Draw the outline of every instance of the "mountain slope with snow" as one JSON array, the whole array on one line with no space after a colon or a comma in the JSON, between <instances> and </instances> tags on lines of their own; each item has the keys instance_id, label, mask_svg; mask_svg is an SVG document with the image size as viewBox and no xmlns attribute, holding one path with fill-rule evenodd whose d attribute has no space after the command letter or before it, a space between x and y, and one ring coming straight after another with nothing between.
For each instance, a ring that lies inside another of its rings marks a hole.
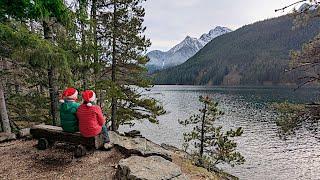
<instances>
[{"instance_id":1,"label":"mountain slope with snow","mask_svg":"<svg viewBox=\"0 0 320 180\"><path fill-rule=\"evenodd\" d=\"M218 26L211 30L210 30L208 34L205 34L201 35L199 39L188 36L181 42L169 50L170 51L165 52L157 50L152 51L147 54L150 60L147 65L149 72L153 72L157 70L160 70L179 65L183 63L188 60L188 59L194 55L208 43L215 38L221 35L228 33L232 31L228 28Z\"/></svg>"},{"instance_id":2,"label":"mountain slope with snow","mask_svg":"<svg viewBox=\"0 0 320 180\"><path fill-rule=\"evenodd\" d=\"M286 69L290 69L290 51L301 50L303 44L318 35L320 27L320 19L313 19L305 26L293 29L294 21L292 15L288 15L270 19L244 26L232 32L210 41L207 45L181 65L163 70L153 74L154 84L187 85L230 85L234 86L245 85L285 85L302 84L301 77L309 76L302 71L297 71L285 72Z\"/></svg>"}]
</instances>

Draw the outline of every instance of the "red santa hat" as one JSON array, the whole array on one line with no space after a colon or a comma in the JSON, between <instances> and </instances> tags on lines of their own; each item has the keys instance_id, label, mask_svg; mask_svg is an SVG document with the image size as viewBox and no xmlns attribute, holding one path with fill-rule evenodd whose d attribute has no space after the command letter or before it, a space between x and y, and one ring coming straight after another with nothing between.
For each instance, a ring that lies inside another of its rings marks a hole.
<instances>
[{"instance_id":1,"label":"red santa hat","mask_svg":"<svg viewBox=\"0 0 320 180\"><path fill-rule=\"evenodd\" d=\"M87 104L87 106L92 106L92 103L90 102L94 102L96 99L96 93L95 95L94 91L90 90L85 90L82 94L83 101L84 100Z\"/></svg>"},{"instance_id":2,"label":"red santa hat","mask_svg":"<svg viewBox=\"0 0 320 180\"><path fill-rule=\"evenodd\" d=\"M64 99L68 99L77 100L78 92L75 88L68 88L63 92L62 97L62 98L63 99L59 100L59 102L64 103Z\"/></svg>"}]
</instances>

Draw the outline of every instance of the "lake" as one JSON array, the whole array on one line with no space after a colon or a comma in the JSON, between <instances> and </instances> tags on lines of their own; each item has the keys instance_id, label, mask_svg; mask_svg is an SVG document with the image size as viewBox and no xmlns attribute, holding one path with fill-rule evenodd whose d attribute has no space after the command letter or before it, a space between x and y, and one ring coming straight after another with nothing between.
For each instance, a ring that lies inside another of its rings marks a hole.
<instances>
[{"instance_id":1,"label":"lake","mask_svg":"<svg viewBox=\"0 0 320 180\"><path fill-rule=\"evenodd\" d=\"M295 91L289 87L213 87L191 86L156 86L149 92L145 95L158 99L163 105L167 112L167 114L160 116L158 125L147 122L137 122L135 126L131 128L124 126L119 130L137 129L141 131L142 135L151 140L159 144L164 143L176 146L181 148L183 141L183 133L191 129L182 126L178 123L178 119L185 119L197 112L200 107L198 100L199 95L208 95L218 101L220 109L224 111L225 115L216 122L217 125L222 125L227 129L241 126L244 130L244 134L235 140L238 144L238 149L247 160L243 165L232 167L224 165L218 166L225 171L242 179L320 179L320 126L316 123L303 125L292 134L285 137L287 138L280 137L279 129L276 125L277 114L270 107L270 103L286 101L300 103L316 101L320 92L320 88L306 88Z\"/></svg>"}]
</instances>

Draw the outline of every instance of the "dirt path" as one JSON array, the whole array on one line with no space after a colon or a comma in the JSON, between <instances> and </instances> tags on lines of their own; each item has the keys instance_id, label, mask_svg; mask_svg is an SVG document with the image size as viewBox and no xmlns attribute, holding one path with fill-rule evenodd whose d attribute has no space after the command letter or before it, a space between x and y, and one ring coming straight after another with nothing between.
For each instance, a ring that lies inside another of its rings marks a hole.
<instances>
[{"instance_id":1,"label":"dirt path","mask_svg":"<svg viewBox=\"0 0 320 180\"><path fill-rule=\"evenodd\" d=\"M116 170L115 168L120 159L124 158L124 156L114 148L109 151L96 151L91 154L76 160L73 156L73 149L68 146L62 144L58 144L53 148L42 151L37 150L35 146L37 141L28 141L20 140L0 144L0 179L104 179L111 180Z\"/></svg>"}]
</instances>

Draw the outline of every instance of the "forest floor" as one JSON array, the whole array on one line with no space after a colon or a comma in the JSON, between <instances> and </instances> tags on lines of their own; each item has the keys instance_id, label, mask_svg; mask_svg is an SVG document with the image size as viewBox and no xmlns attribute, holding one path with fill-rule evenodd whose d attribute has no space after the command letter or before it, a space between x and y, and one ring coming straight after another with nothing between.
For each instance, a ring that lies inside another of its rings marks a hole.
<instances>
[{"instance_id":1,"label":"forest floor","mask_svg":"<svg viewBox=\"0 0 320 180\"><path fill-rule=\"evenodd\" d=\"M56 144L53 148L46 149L41 151L36 148L37 140L17 140L3 143L0 143L0 179L91 179L103 179L112 180L115 174L118 162L125 157L121 152L114 148L109 151L95 151L81 158L74 158L73 153L73 149L74 147L60 143ZM213 174L212 174L201 168L195 167L189 162L177 155L173 157L173 162L181 167L182 172L185 173L190 180L219 179L225 179Z\"/></svg>"},{"instance_id":2,"label":"forest floor","mask_svg":"<svg viewBox=\"0 0 320 180\"><path fill-rule=\"evenodd\" d=\"M81 179L113 179L116 169L117 164L124 156L114 148L109 151L96 151L91 154L81 158L77 159L73 157L73 150L68 146L62 144L58 144L54 147L43 151L37 150L36 146L37 142L34 140L19 140L0 144L0 155L1 159L0 164L0 179Z\"/></svg>"}]
</instances>

